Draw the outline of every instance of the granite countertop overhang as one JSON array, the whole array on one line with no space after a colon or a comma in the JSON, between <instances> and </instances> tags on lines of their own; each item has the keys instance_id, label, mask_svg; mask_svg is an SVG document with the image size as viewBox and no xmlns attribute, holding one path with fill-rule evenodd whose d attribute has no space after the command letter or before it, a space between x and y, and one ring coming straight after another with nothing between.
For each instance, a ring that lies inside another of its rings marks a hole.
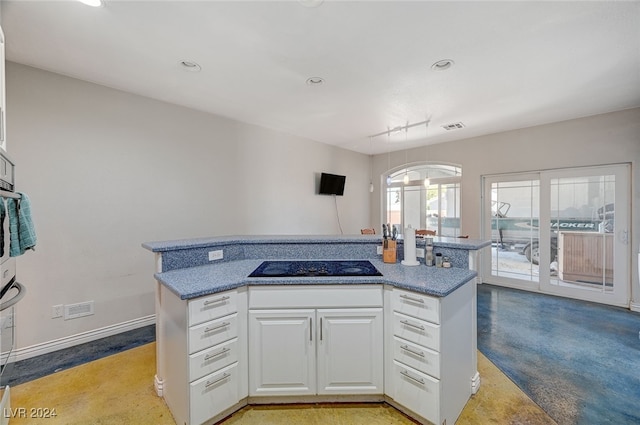
<instances>
[{"instance_id":1,"label":"granite countertop overhang","mask_svg":"<svg viewBox=\"0 0 640 425\"><path fill-rule=\"evenodd\" d=\"M444 297L473 279L476 275L476 271L460 268L440 268L423 266L405 266L399 263L390 264L374 259L368 259L384 276L351 277L290 277L252 278L247 276L263 262L259 259L244 260L232 261L180 269L154 274L155 278L183 300L209 295L245 286L286 285L347 285L370 284L385 284L423 294L439 297Z\"/></svg>"},{"instance_id":2,"label":"granite countertop overhang","mask_svg":"<svg viewBox=\"0 0 640 425\"><path fill-rule=\"evenodd\" d=\"M143 243L143 247L153 252L162 252L187 249L200 248L211 246L238 245L267 244L341 244L345 243L356 244L363 244L382 243L382 235L238 235L234 236L222 236L149 242ZM472 250L478 250L490 245L491 241L482 240L433 236L434 247L442 247ZM416 238L417 247L426 243L423 238ZM403 240L399 238L398 243L402 244Z\"/></svg>"}]
</instances>

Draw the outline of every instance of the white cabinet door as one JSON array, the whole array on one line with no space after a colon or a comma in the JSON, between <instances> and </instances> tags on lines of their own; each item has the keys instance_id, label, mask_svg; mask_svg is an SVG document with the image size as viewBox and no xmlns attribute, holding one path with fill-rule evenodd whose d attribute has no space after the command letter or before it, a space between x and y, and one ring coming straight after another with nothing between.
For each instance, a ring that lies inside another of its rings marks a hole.
<instances>
[{"instance_id":1,"label":"white cabinet door","mask_svg":"<svg viewBox=\"0 0 640 425\"><path fill-rule=\"evenodd\" d=\"M330 309L318 310L317 315L319 329L317 333L318 375L318 394L383 394L383 308L369 308L367 309Z\"/></svg>"},{"instance_id":2,"label":"white cabinet door","mask_svg":"<svg viewBox=\"0 0 640 425\"><path fill-rule=\"evenodd\" d=\"M6 151L6 115L5 108L6 110L5 80L6 76L5 71L5 51L4 34L1 27L0 30L0 147Z\"/></svg>"},{"instance_id":3,"label":"white cabinet door","mask_svg":"<svg viewBox=\"0 0 640 425\"><path fill-rule=\"evenodd\" d=\"M316 393L316 372L315 335L313 331L315 324L315 309L288 310L250 310L249 316L249 396L292 395L311 395Z\"/></svg>"}]
</instances>

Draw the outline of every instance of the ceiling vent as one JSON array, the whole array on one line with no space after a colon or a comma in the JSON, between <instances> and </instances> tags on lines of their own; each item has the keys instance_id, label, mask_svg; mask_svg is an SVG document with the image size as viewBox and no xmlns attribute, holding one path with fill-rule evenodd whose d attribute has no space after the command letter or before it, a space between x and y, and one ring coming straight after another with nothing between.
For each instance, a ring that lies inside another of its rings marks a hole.
<instances>
[{"instance_id":1,"label":"ceiling vent","mask_svg":"<svg viewBox=\"0 0 640 425\"><path fill-rule=\"evenodd\" d=\"M446 124L448 125L444 125L441 127L448 131L452 130L461 129L465 127L463 123L461 122L455 122L457 123Z\"/></svg>"}]
</instances>

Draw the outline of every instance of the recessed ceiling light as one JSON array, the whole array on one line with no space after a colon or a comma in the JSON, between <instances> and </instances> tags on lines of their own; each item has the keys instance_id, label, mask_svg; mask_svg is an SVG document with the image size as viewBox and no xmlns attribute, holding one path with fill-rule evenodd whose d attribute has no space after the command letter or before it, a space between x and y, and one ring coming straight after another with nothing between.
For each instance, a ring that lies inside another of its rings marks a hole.
<instances>
[{"instance_id":1,"label":"recessed ceiling light","mask_svg":"<svg viewBox=\"0 0 640 425\"><path fill-rule=\"evenodd\" d=\"M306 80L306 84L312 86L319 86L323 84L325 82L323 78L319 77L311 77Z\"/></svg>"},{"instance_id":2,"label":"recessed ceiling light","mask_svg":"<svg viewBox=\"0 0 640 425\"><path fill-rule=\"evenodd\" d=\"M184 60L179 62L179 63L184 70L192 72L198 72L201 70L201 66L198 63L191 61Z\"/></svg>"},{"instance_id":3,"label":"recessed ceiling light","mask_svg":"<svg viewBox=\"0 0 640 425\"><path fill-rule=\"evenodd\" d=\"M77 0L84 4L93 7L103 7L104 5L104 4L103 0Z\"/></svg>"},{"instance_id":4,"label":"recessed ceiling light","mask_svg":"<svg viewBox=\"0 0 640 425\"><path fill-rule=\"evenodd\" d=\"M454 65L454 61L450 59L446 59L435 62L431 67L432 69L437 71L441 71L446 70L450 68Z\"/></svg>"}]
</instances>

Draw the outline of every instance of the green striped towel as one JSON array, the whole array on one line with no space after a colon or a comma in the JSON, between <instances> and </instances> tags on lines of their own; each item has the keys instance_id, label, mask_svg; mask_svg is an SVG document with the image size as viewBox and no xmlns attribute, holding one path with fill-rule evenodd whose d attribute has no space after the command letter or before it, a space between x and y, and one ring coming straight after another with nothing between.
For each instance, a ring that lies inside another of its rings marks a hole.
<instances>
[{"instance_id":1,"label":"green striped towel","mask_svg":"<svg viewBox=\"0 0 640 425\"><path fill-rule=\"evenodd\" d=\"M10 245L10 256L15 257L23 254L27 249L34 249L37 241L35 230L31 216L31 206L30 201L27 195L23 193L15 192L22 197L19 199L8 198L7 202L7 207L9 219Z\"/></svg>"}]
</instances>

